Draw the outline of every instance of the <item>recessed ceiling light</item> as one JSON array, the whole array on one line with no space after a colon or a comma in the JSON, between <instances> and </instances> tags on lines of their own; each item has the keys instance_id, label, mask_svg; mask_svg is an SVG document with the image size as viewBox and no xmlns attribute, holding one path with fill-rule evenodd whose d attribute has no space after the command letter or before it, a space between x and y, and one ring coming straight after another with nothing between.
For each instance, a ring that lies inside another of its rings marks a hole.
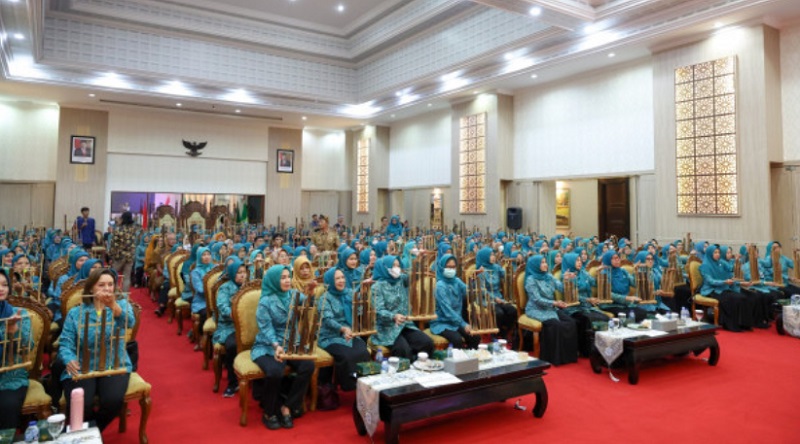
<instances>
[{"instance_id":1,"label":"recessed ceiling light","mask_svg":"<svg viewBox=\"0 0 800 444\"><path fill-rule=\"evenodd\" d=\"M473 91L473 95L475 95L479 94L479 91Z\"/></svg>"},{"instance_id":2,"label":"recessed ceiling light","mask_svg":"<svg viewBox=\"0 0 800 444\"><path fill-rule=\"evenodd\" d=\"M538 78L538 75L536 74L531 74L530 78L534 79Z\"/></svg>"},{"instance_id":3,"label":"recessed ceiling light","mask_svg":"<svg viewBox=\"0 0 800 444\"><path fill-rule=\"evenodd\" d=\"M96 94L92 93L89 93L88 96L92 98L96 97Z\"/></svg>"},{"instance_id":4,"label":"recessed ceiling light","mask_svg":"<svg viewBox=\"0 0 800 444\"><path fill-rule=\"evenodd\" d=\"M15 33L14 32L13 37L18 40L22 40L26 37L23 34L19 33Z\"/></svg>"},{"instance_id":5,"label":"recessed ceiling light","mask_svg":"<svg viewBox=\"0 0 800 444\"><path fill-rule=\"evenodd\" d=\"M542 12L542 11L541 7L536 6L531 8L530 7L529 14L532 16L540 16Z\"/></svg>"},{"instance_id":6,"label":"recessed ceiling light","mask_svg":"<svg viewBox=\"0 0 800 444\"><path fill-rule=\"evenodd\" d=\"M306 121L307 120L307 116L303 116L301 117L303 121Z\"/></svg>"},{"instance_id":7,"label":"recessed ceiling light","mask_svg":"<svg viewBox=\"0 0 800 444\"><path fill-rule=\"evenodd\" d=\"M240 109L236 109L235 112L236 113L241 113L241 110Z\"/></svg>"},{"instance_id":8,"label":"recessed ceiling light","mask_svg":"<svg viewBox=\"0 0 800 444\"><path fill-rule=\"evenodd\" d=\"M391 114L391 118L395 118L395 114Z\"/></svg>"},{"instance_id":9,"label":"recessed ceiling light","mask_svg":"<svg viewBox=\"0 0 800 444\"><path fill-rule=\"evenodd\" d=\"M611 58L615 57L616 54L612 52L608 54L608 57Z\"/></svg>"},{"instance_id":10,"label":"recessed ceiling light","mask_svg":"<svg viewBox=\"0 0 800 444\"><path fill-rule=\"evenodd\" d=\"M432 107L432 103L428 103L427 105L428 107Z\"/></svg>"},{"instance_id":11,"label":"recessed ceiling light","mask_svg":"<svg viewBox=\"0 0 800 444\"><path fill-rule=\"evenodd\" d=\"M403 93L401 91L397 91L395 94L396 97L400 97Z\"/></svg>"},{"instance_id":12,"label":"recessed ceiling light","mask_svg":"<svg viewBox=\"0 0 800 444\"><path fill-rule=\"evenodd\" d=\"M346 7L342 4L339 4L336 9L340 13L344 12L345 8Z\"/></svg>"},{"instance_id":13,"label":"recessed ceiling light","mask_svg":"<svg viewBox=\"0 0 800 444\"><path fill-rule=\"evenodd\" d=\"M725 25L721 22L715 22L714 24L714 28L718 29L724 26Z\"/></svg>"},{"instance_id":14,"label":"recessed ceiling light","mask_svg":"<svg viewBox=\"0 0 800 444\"><path fill-rule=\"evenodd\" d=\"M180 103L176 103L177 108L178 107L182 107L182 103L178 102Z\"/></svg>"}]
</instances>

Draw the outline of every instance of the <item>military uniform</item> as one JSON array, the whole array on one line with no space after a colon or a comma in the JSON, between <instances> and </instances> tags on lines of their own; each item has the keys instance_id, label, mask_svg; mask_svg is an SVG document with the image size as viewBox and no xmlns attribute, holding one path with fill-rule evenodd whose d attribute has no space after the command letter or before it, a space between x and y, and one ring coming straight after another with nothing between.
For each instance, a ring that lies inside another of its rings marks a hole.
<instances>
[{"instance_id":1,"label":"military uniform","mask_svg":"<svg viewBox=\"0 0 800 444\"><path fill-rule=\"evenodd\" d=\"M312 239L314 245L321 251L336 251L338 247L340 242L338 234L334 230L322 231L320 230L313 234Z\"/></svg>"}]
</instances>

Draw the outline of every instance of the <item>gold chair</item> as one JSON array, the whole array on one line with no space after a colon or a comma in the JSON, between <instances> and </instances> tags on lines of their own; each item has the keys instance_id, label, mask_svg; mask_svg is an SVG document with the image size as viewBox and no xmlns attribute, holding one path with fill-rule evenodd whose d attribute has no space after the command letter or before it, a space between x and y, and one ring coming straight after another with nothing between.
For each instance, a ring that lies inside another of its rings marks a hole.
<instances>
[{"instance_id":1,"label":"gold chair","mask_svg":"<svg viewBox=\"0 0 800 444\"><path fill-rule=\"evenodd\" d=\"M182 285L182 280L179 274L180 269L183 263L189 257L189 253L183 249L169 255L166 260L170 278L170 288L168 292L168 303L167 308L170 312L170 316L168 318L168 323L172 323L176 315L175 301L180 298L179 283Z\"/></svg>"},{"instance_id":2,"label":"gold chair","mask_svg":"<svg viewBox=\"0 0 800 444\"><path fill-rule=\"evenodd\" d=\"M233 298L231 313L235 329L237 348L237 355L234 360L234 371L239 381L239 394L241 414L239 423L243 427L247 425L247 414L250 395L248 389L251 381L263 378L264 374L258 366L252 361L251 352L258 330L256 313L261 295L261 280L254 280L242 286Z\"/></svg>"},{"instance_id":3,"label":"gold chair","mask_svg":"<svg viewBox=\"0 0 800 444\"><path fill-rule=\"evenodd\" d=\"M212 337L216 329L216 294L211 292L211 288L215 282L217 282L224 271L224 265L217 265L209 270L203 278L203 287L206 304L206 318L201 327L200 322L200 318L199 314L192 314L193 336L198 339L198 346L203 354L203 360L202 369L207 371L209 362L212 358Z\"/></svg>"},{"instance_id":4,"label":"gold chair","mask_svg":"<svg viewBox=\"0 0 800 444\"><path fill-rule=\"evenodd\" d=\"M137 372L131 372L128 387L125 394L124 403L120 411L119 418L119 433L125 433L127 426L127 419L128 403L134 401L138 400L141 408L141 414L139 430L139 440L140 444L148 444L148 439L146 432L146 427L152 407L152 403L150 395L151 391L151 385L144 380ZM133 328L128 330L126 340L128 342L135 340L137 335L141 320L141 315L142 307L136 303L131 303L135 318L135 323Z\"/></svg>"},{"instance_id":5,"label":"gold chair","mask_svg":"<svg viewBox=\"0 0 800 444\"><path fill-rule=\"evenodd\" d=\"M8 299L12 306L25 309L30 316L32 345L31 352L36 354L29 359L33 364L28 373L29 383L21 413L25 415L34 415L39 419L44 419L51 414L51 398L45 391L43 386L39 380L42 368L42 357L45 345L49 340L49 327L52 316L46 306L30 298L13 297Z\"/></svg>"},{"instance_id":6,"label":"gold chair","mask_svg":"<svg viewBox=\"0 0 800 444\"><path fill-rule=\"evenodd\" d=\"M687 262L687 266L689 279L689 283L692 296L692 313L694 313L697 305L713 308L714 325L719 325L719 301L713 298L707 297L700 294L699 290L703 282L703 278L699 268L701 264L700 259L692 255Z\"/></svg>"},{"instance_id":7,"label":"gold chair","mask_svg":"<svg viewBox=\"0 0 800 444\"><path fill-rule=\"evenodd\" d=\"M525 308L527 304L528 298L525 288L525 269L521 266L514 277L515 287L514 285L515 298L520 311L520 315L518 321L519 351L522 351L523 342L523 330L531 331L533 338L533 353L535 357L539 357L540 350L539 335L542 329L542 323L538 320L528 317L525 313Z\"/></svg>"},{"instance_id":8,"label":"gold chair","mask_svg":"<svg viewBox=\"0 0 800 444\"><path fill-rule=\"evenodd\" d=\"M213 333L211 333L211 338L209 339L211 352L212 366L214 373L214 385L212 390L215 394L218 392L222 373L222 357L226 353L224 344L218 344L213 342ZM215 307L213 316L214 324L214 331L216 331L219 313L216 307L216 300L219 289L227 280L227 278L216 280L211 287L212 300Z\"/></svg>"},{"instance_id":9,"label":"gold chair","mask_svg":"<svg viewBox=\"0 0 800 444\"><path fill-rule=\"evenodd\" d=\"M181 296L185 289L185 284L180 274L180 270L186 259L182 259L176 265L176 272L175 276L177 277L176 290L177 296L173 303L175 316L176 315L178 324L177 333L179 336L183 334L183 322L184 318L189 319L191 318L191 302L184 300ZM196 341L196 336L191 340Z\"/></svg>"}]
</instances>

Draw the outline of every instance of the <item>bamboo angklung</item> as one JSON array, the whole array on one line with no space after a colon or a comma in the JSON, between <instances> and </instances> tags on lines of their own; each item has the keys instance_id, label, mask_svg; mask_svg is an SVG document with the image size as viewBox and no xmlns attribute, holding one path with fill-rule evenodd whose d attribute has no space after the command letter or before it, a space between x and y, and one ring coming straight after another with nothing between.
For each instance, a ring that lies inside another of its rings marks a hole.
<instances>
[{"instance_id":1,"label":"bamboo angklung","mask_svg":"<svg viewBox=\"0 0 800 444\"><path fill-rule=\"evenodd\" d=\"M793 276L795 280L800 280L800 249L795 249L793 253L794 266L793 271Z\"/></svg>"},{"instance_id":2,"label":"bamboo angklung","mask_svg":"<svg viewBox=\"0 0 800 444\"><path fill-rule=\"evenodd\" d=\"M32 368L32 358L33 345L32 334L27 341L23 343L21 333L23 322L30 322L30 315L25 314L17 321L17 330L11 337L7 334L10 321L9 318L0 319L0 325L3 335L0 339L0 374L14 370L24 368L28 369Z\"/></svg>"},{"instance_id":3,"label":"bamboo angklung","mask_svg":"<svg viewBox=\"0 0 800 444\"><path fill-rule=\"evenodd\" d=\"M744 278L742 266L742 262L741 257L736 257L734 262L733 269L733 279L736 281L744 281Z\"/></svg>"},{"instance_id":4,"label":"bamboo angklung","mask_svg":"<svg viewBox=\"0 0 800 444\"><path fill-rule=\"evenodd\" d=\"M636 294L640 299L639 304L654 304L657 302L655 296L654 282L651 276L650 269L646 266L638 266L636 272Z\"/></svg>"},{"instance_id":5,"label":"bamboo angklung","mask_svg":"<svg viewBox=\"0 0 800 444\"><path fill-rule=\"evenodd\" d=\"M371 301L371 286L373 282L362 281L359 292L355 287L353 292L352 313L352 321L351 330L353 336L367 336L377 333L376 324L376 313Z\"/></svg>"},{"instance_id":6,"label":"bamboo angklung","mask_svg":"<svg viewBox=\"0 0 800 444\"><path fill-rule=\"evenodd\" d=\"M775 284L782 285L784 284L783 275L783 266L780 251L775 249L773 243L773 248L770 253L772 262L773 270L773 281Z\"/></svg>"},{"instance_id":7,"label":"bamboo angklung","mask_svg":"<svg viewBox=\"0 0 800 444\"><path fill-rule=\"evenodd\" d=\"M314 360L317 340L321 321L319 312L317 308L313 294L306 295L305 299L301 301L302 295L298 292L292 292L291 299L285 331L283 345L284 353L281 358L287 360ZM305 290L310 293L314 291Z\"/></svg>"},{"instance_id":8,"label":"bamboo angklung","mask_svg":"<svg viewBox=\"0 0 800 444\"><path fill-rule=\"evenodd\" d=\"M120 317L124 320L121 326L116 323L111 312L111 323L107 322L111 308L103 307L99 320L91 321L91 313L95 307L87 308L81 305L78 320L79 325L77 330L76 347L80 371L71 378L78 380L115 375L127 373L127 369L120 359L120 354L125 352L127 331L134 327L128 324L128 316L124 314ZM92 354L98 356L94 363L90 362ZM109 364L109 356L113 356L113 361ZM121 297L125 299L125 294L120 292ZM88 340L91 334L93 341Z\"/></svg>"},{"instance_id":9,"label":"bamboo angklung","mask_svg":"<svg viewBox=\"0 0 800 444\"><path fill-rule=\"evenodd\" d=\"M597 295L598 303L613 303L611 288L611 283L609 277L609 271L608 267L604 265L600 265L596 276L597 290Z\"/></svg>"},{"instance_id":10,"label":"bamboo angklung","mask_svg":"<svg viewBox=\"0 0 800 444\"><path fill-rule=\"evenodd\" d=\"M480 279L476 274L468 278L466 300L467 306L468 320L471 330L471 334L475 335L490 334L497 334L499 330L496 325L495 306L491 299L491 295L482 284Z\"/></svg>"},{"instance_id":11,"label":"bamboo angklung","mask_svg":"<svg viewBox=\"0 0 800 444\"><path fill-rule=\"evenodd\" d=\"M756 285L760 283L761 278L758 263L758 250L756 244L750 244L747 248L750 270L750 281L752 285Z\"/></svg>"},{"instance_id":12,"label":"bamboo angklung","mask_svg":"<svg viewBox=\"0 0 800 444\"><path fill-rule=\"evenodd\" d=\"M513 305L516 305L516 302L513 297L514 291L514 274L513 259L505 258L501 260L501 265L505 271L505 275L502 284L502 294L505 301Z\"/></svg>"},{"instance_id":13,"label":"bamboo angklung","mask_svg":"<svg viewBox=\"0 0 800 444\"><path fill-rule=\"evenodd\" d=\"M668 266L667 270L674 269L675 271L673 282L673 289L669 291L669 296L674 295L674 286L681 285L685 284L685 280L683 272L684 270L679 258L679 254L677 250L669 253L668 260ZM662 282L662 291L665 287Z\"/></svg>"},{"instance_id":14,"label":"bamboo angklung","mask_svg":"<svg viewBox=\"0 0 800 444\"><path fill-rule=\"evenodd\" d=\"M580 304L579 296L578 292L578 288L575 281L576 279L573 275L573 277L563 279L563 302L565 302L568 307L581 305Z\"/></svg>"},{"instance_id":15,"label":"bamboo angklung","mask_svg":"<svg viewBox=\"0 0 800 444\"><path fill-rule=\"evenodd\" d=\"M429 271L431 265L435 259L436 255L435 251L422 251L412 262L409 274L409 301L408 320L415 321L428 321L436 319L435 308L435 279Z\"/></svg>"}]
</instances>

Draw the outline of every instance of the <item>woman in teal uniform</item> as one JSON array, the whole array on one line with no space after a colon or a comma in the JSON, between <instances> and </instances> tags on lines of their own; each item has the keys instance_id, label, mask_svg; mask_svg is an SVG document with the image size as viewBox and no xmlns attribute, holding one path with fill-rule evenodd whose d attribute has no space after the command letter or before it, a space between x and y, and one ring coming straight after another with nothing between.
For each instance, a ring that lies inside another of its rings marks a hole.
<instances>
[{"instance_id":1,"label":"woman in teal uniform","mask_svg":"<svg viewBox=\"0 0 800 444\"><path fill-rule=\"evenodd\" d=\"M451 254L443 254L436 264L437 279L435 293L437 318L431 321L430 326L431 332L444 337L456 348L465 348L475 349L480 342L480 336L473 335L469 324L463 319L462 312L466 296L467 285L456 276L457 262L455 257ZM440 244L440 251L442 251L441 245L447 244Z\"/></svg>"},{"instance_id":2,"label":"woman in teal uniform","mask_svg":"<svg viewBox=\"0 0 800 444\"><path fill-rule=\"evenodd\" d=\"M226 267L225 274L228 280L218 288L216 299L216 306L218 314L217 327L213 336L214 343L225 346L225 353L223 359L227 372L228 384L223 394L226 398L233 397L238 390L238 381L233 368L233 363L237 353L235 333L231 312L231 306L232 298L246 281L247 277L247 267L234 255Z\"/></svg>"},{"instance_id":3,"label":"woman in teal uniform","mask_svg":"<svg viewBox=\"0 0 800 444\"><path fill-rule=\"evenodd\" d=\"M24 368L0 373L0 429L17 428L20 419L22 407L26 396L28 385L28 371ZM8 301L11 292L9 277L5 269L0 268L0 321L0 340L14 339L19 338L21 344L27 344L30 340L30 318L25 316L25 310L14 308ZM0 346L0 355L7 360L9 354L16 352L7 346Z\"/></svg>"}]
</instances>

